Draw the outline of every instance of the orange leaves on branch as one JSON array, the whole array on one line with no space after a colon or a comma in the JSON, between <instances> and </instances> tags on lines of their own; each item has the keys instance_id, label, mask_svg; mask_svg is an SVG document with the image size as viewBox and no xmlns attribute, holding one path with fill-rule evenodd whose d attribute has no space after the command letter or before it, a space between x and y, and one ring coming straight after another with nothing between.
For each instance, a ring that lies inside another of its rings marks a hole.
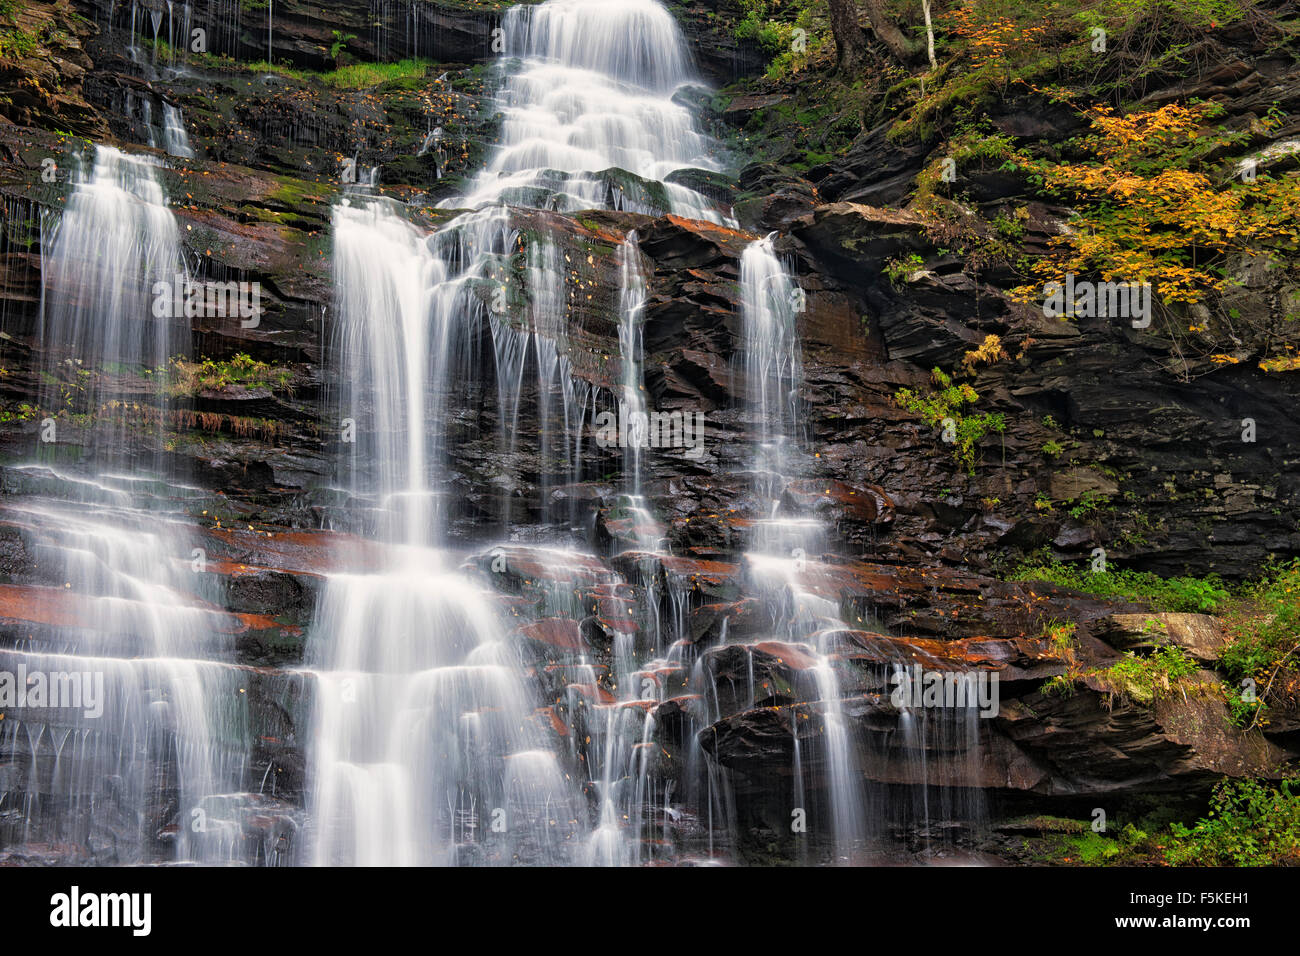
<instances>
[{"instance_id":1,"label":"orange leaves on branch","mask_svg":"<svg viewBox=\"0 0 1300 956\"><path fill-rule=\"evenodd\" d=\"M940 22L946 25L950 37L959 38L978 67L1005 61L1009 52L1031 48L1040 42L1047 29L1043 25L1025 26L1006 16L988 16L980 5L967 0L940 16Z\"/></svg>"},{"instance_id":2,"label":"orange leaves on branch","mask_svg":"<svg viewBox=\"0 0 1300 956\"><path fill-rule=\"evenodd\" d=\"M1300 179L1293 177L1222 181L1222 175L1200 169L1201 148L1231 142L1231 136L1206 127L1212 106L1169 104L1157 109L1118 116L1107 106L1088 111L1093 133L1080 144L1095 162L1041 162L1034 164L1047 190L1066 198L1078 207L1069 233L1052 240L1064 252L1060 258L1040 262L1035 270L1044 281L1058 281L1065 273L1100 273L1104 280L1151 282L1164 302L1194 303L1225 288L1231 263L1244 257L1264 256L1274 260L1293 259L1300 243Z\"/></svg>"}]
</instances>

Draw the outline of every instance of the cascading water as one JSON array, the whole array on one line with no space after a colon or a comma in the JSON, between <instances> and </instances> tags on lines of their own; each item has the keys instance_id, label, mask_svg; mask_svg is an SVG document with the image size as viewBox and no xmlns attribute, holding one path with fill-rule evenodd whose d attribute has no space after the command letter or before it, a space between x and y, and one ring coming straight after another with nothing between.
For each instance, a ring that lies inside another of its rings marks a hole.
<instances>
[{"instance_id":1,"label":"cascading water","mask_svg":"<svg viewBox=\"0 0 1300 956\"><path fill-rule=\"evenodd\" d=\"M787 458L798 424L798 391L802 374L796 326L797 288L775 253L772 236L749 245L742 254L740 286L741 299L743 375L746 393L746 409L754 431L756 492L773 501L774 510L788 466Z\"/></svg>"},{"instance_id":2,"label":"cascading water","mask_svg":"<svg viewBox=\"0 0 1300 956\"><path fill-rule=\"evenodd\" d=\"M164 136L163 140L166 151L171 155L183 158L193 158L195 154L190 144L188 134L184 126L181 110L169 103L164 102L163 107L164 122L163 131Z\"/></svg>"},{"instance_id":3,"label":"cascading water","mask_svg":"<svg viewBox=\"0 0 1300 956\"><path fill-rule=\"evenodd\" d=\"M758 504L767 509L753 524L753 537L747 557L750 582L766 602L780 640L805 645L811 653L812 692L820 713L822 731L816 743L817 753L802 753L796 732L794 750L800 783L795 799L802 797L802 774L810 762L820 761L829 796L831 827L837 856L843 860L855 851L863 835L862 782L850 729L842 708L839 684L823 635L840 623L837 603L810 592L803 579L809 552L821 542L821 528L816 521L783 518L779 513L780 502L798 450L799 404L802 364L796 321L803 295L775 252L773 235L749 245L742 254L740 271L741 353L745 400L743 415L753 434L752 488Z\"/></svg>"},{"instance_id":4,"label":"cascading water","mask_svg":"<svg viewBox=\"0 0 1300 956\"><path fill-rule=\"evenodd\" d=\"M590 826L554 749L529 721L537 692L524 679L520 655L472 582L449 568L442 543L448 477L443 396L464 375L463 358L476 331L486 325L495 349L503 457L513 455L524 372L530 355L537 371L538 457L571 459L570 480L577 475L592 387L573 376L566 350L566 273L559 246L543 232L522 243L506 204L564 210L605 206L671 211L720 221L724 216L690 188L659 181L682 167L716 168L689 112L670 98L690 72L677 24L661 6L651 1L555 0L540 6L511 8L503 22L507 42L503 142L468 196L444 201L444 207L476 207L425 239L385 202L354 194L334 212L337 416L356 429L346 484L361 528L390 548L380 573L333 575L318 609L308 661L317 680L310 788L316 862L439 863L510 860L528 851L551 863L567 857L566 845ZM585 749L597 816L581 860L610 864L639 860L641 809L653 803L646 791L654 719L631 691L642 683L629 649L618 655L623 699L596 709L596 740ZM620 251L624 410L644 417L639 338L646 287L635 235ZM486 823L498 811L511 821L508 841L493 841ZM523 298L527 329L490 302ZM630 451L631 501L639 503L639 446ZM539 475L544 525L548 523L548 472ZM547 430L557 416L565 428L562 439ZM522 250L526 266L516 273L509 261ZM587 682L598 699L594 671Z\"/></svg>"},{"instance_id":5,"label":"cascading water","mask_svg":"<svg viewBox=\"0 0 1300 956\"><path fill-rule=\"evenodd\" d=\"M153 317L154 283L170 283L185 272L177 227L149 159L97 146L91 171L80 174L61 217L46 230L43 246L47 295L42 326L42 351L53 367L70 360L99 364L110 376L116 371L164 368L172 354L188 350L188 328L174 316Z\"/></svg>"},{"instance_id":6,"label":"cascading water","mask_svg":"<svg viewBox=\"0 0 1300 956\"><path fill-rule=\"evenodd\" d=\"M66 588L34 591L35 615L61 624L59 641L33 641L27 649L0 651L0 670L69 680L98 686L98 710L37 707L11 709L0 727L0 753L13 756L25 775L7 786L21 791L22 832L7 832L6 844L67 843L90 847L105 862L133 863L161 859L231 862L266 854L245 846L239 817L257 809L257 797L246 793L249 752L244 674L230 664L237 621L196 596L199 575L191 567L184 526L125 508L90 506L79 509L40 500L5 508L5 519L28 529L31 539L65 578Z\"/></svg>"},{"instance_id":7,"label":"cascading water","mask_svg":"<svg viewBox=\"0 0 1300 956\"><path fill-rule=\"evenodd\" d=\"M618 413L620 421L626 423L626 444L624 450L625 505L632 517L634 543L638 550L655 551L662 537L662 530L649 511L642 490L642 458L650 443L649 419L643 379L643 325L647 283L636 233L632 232L626 238L618 253L620 280L619 317L619 340L623 369Z\"/></svg>"},{"instance_id":8,"label":"cascading water","mask_svg":"<svg viewBox=\"0 0 1300 956\"><path fill-rule=\"evenodd\" d=\"M60 219L44 230L43 405L51 414L42 427L40 456L57 464L16 467L7 471L3 517L40 557L41 583L17 592L37 630L0 655L0 673L28 675L26 705L9 706L0 730L0 754L7 766L0 806L21 808L0 821L7 846L81 846L91 862L271 860L274 851L244 838L249 816L266 813L268 801L248 792L249 755L246 672L231 663L239 618L219 611L204 556L182 516L186 501L199 493L168 474L161 457L144 460L131 449L156 445L170 408L165 389L151 379L188 334L169 316L152 310L154 284L185 275L176 226L150 162L99 146L91 171L76 183ZM81 707L30 695L42 683L79 692Z\"/></svg>"},{"instance_id":9,"label":"cascading water","mask_svg":"<svg viewBox=\"0 0 1300 956\"><path fill-rule=\"evenodd\" d=\"M442 538L446 473L444 397L466 362L456 360L471 331L463 316L486 313L477 297L493 264L515 247L516 235L499 209L466 216L428 240L380 200L359 200L336 208L334 226L337 302L335 360L340 382L339 415L353 420L359 440L349 468L349 489L372 518L363 524L390 549L379 573L332 575L319 606L308 661L316 680L311 780L314 859L318 864L397 865L485 862L560 862L580 823L572 787L530 720L534 700L522 680L520 662L485 596L434 547Z\"/></svg>"},{"instance_id":10,"label":"cascading water","mask_svg":"<svg viewBox=\"0 0 1300 956\"><path fill-rule=\"evenodd\" d=\"M142 463L175 407L147 377L190 346L187 324L152 312L154 284L186 278L177 229L151 161L102 147L73 190L62 218L43 229L45 406L68 409L39 465L7 469L0 522L20 528L50 579L28 590L45 629L0 652L0 671L102 676L104 714L11 708L0 726L0 835L5 848L77 843L101 861L310 862L325 865L556 863L627 865L672 860L683 814L699 811L695 845L720 859L742 842L730 770L700 743L703 732L755 711L786 711L793 758L777 799L810 809L837 861L854 859L885 815L864 780L873 759L972 758L977 728L969 709L946 721L907 707L879 753L855 741L843 684L846 632L833 582L824 587L827 531L790 511L791 488L812 473L801 436L800 290L769 237L747 246L740 260L740 344L733 378L745 388L739 420L753 449L740 476L759 506L732 526L751 538L741 579L724 562L672 554L647 494L666 494L650 465L644 325L659 304L631 216L601 215L580 224L617 263L618 361L595 373L579 363L591 331L574 319L600 265L583 270L562 213L595 208L729 221L729 213L684 184L719 166L678 94L692 71L674 18L654 0L552 0L505 14L501 144L467 192L442 206L465 211L426 234L366 176L334 210L328 433L337 434L343 473L326 522L352 533L321 585L303 667L285 678L304 690L311 716L304 812L274 797L271 766L254 768L250 684L275 678L231 663L242 617L216 610L227 597L203 573L206 536L182 516L198 512L201 492L178 481L162 454ZM464 447L480 424L452 400L476 389L492 415L492 384L479 382L480 350L494 358L498 455L484 470L499 486L504 543L465 564L450 549L481 500L465 504ZM596 480L583 456L592 414L612 398L624 423L621 477ZM578 497L597 485L610 565L582 551L520 542L579 537ZM912 820L957 816L961 773L913 790ZM727 578L720 623L700 635L700 576ZM171 155L193 156L179 111L162 99L162 141ZM210 3L238 48L238 3ZM777 688L755 674L764 656L789 667ZM160 21L142 7L138 29L158 35ZM420 151L442 152L441 128L431 130ZM728 628L760 603L759 625ZM408 45L422 22L411 4Z\"/></svg>"},{"instance_id":11,"label":"cascading water","mask_svg":"<svg viewBox=\"0 0 1300 956\"><path fill-rule=\"evenodd\" d=\"M694 75L678 25L665 8L654 0L550 0L544 4L511 6L501 22L506 44L507 75L499 96L504 119L500 146L465 198L444 201L444 207L475 206L497 202L567 211L605 207L642 212L666 212L719 222L728 217L693 189L666 180L683 167L717 171L708 140L696 129L692 112L672 97Z\"/></svg>"},{"instance_id":12,"label":"cascading water","mask_svg":"<svg viewBox=\"0 0 1300 956\"><path fill-rule=\"evenodd\" d=\"M978 746L978 716L973 704L934 712L904 705L899 710L897 738L869 747L855 739L843 699L838 659L848 627L844 622L825 567L814 556L825 552L828 535L817 520L782 515L781 506L791 479L797 477L801 466L799 391L803 374L796 322L805 298L775 251L774 235L748 245L741 258L741 360L737 365L744 382L744 419L751 432L754 451L750 484L760 509L746 557L750 585L763 599L781 647L802 646L810 653L803 672L811 677L793 714L794 800L816 803L823 795L808 791L802 782L811 769L823 781L826 812L836 862L854 861L876 835L885 815L863 773L863 760L899 759L913 766L913 807L894 808L894 822L920 825L928 842L931 785L940 785L941 816L976 815L978 807L958 805L954 795L972 778ZM958 770L942 777L928 772L925 755L932 751L943 755ZM820 722L818 735L805 742L799 738L799 720L815 716ZM712 679L704 658L697 665L696 683L709 697ZM900 655L884 638L886 656ZM881 671L879 683L888 685L888 675Z\"/></svg>"}]
</instances>

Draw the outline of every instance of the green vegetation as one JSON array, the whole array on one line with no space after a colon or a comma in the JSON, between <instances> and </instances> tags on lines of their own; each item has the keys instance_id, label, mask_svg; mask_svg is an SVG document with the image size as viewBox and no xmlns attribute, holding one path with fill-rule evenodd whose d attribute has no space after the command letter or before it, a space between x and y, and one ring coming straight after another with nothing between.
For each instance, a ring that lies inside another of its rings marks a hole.
<instances>
[{"instance_id":1,"label":"green vegetation","mask_svg":"<svg viewBox=\"0 0 1300 956\"><path fill-rule=\"evenodd\" d=\"M1291 791L1298 781L1284 781L1277 789L1258 781L1245 780L1232 782L1226 781L1216 788L1208 815L1190 828L1174 823L1169 834L1171 845L1165 849L1165 860L1171 865L1220 865L1255 866L1297 861L1300 850L1300 799Z\"/></svg>"},{"instance_id":2,"label":"green vegetation","mask_svg":"<svg viewBox=\"0 0 1300 956\"><path fill-rule=\"evenodd\" d=\"M432 61L421 59L407 59L396 62L370 63L354 63L324 73L292 67L287 62L275 63L264 60L247 62L235 60L227 56L211 54L187 54L184 50L172 49L171 57L189 59L210 69L233 70L257 74L271 73L309 84L317 83L339 89L367 89L398 81L414 81L424 78ZM342 35L331 48L331 56L336 60L351 35ZM163 58L169 57L165 41L158 41L158 57ZM154 42L146 39L145 44Z\"/></svg>"},{"instance_id":3,"label":"green vegetation","mask_svg":"<svg viewBox=\"0 0 1300 956\"><path fill-rule=\"evenodd\" d=\"M1215 576L1162 578L1148 572L1115 569L1097 572L1043 558L1021 565L1008 576L1010 580L1047 582L1094 595L1145 604L1162 611L1217 614L1229 640L1216 665L1224 680L1221 687L1232 725L1243 730L1267 726L1269 707L1293 706L1300 692L1300 559L1267 567L1259 580L1232 592ZM1043 692L1072 694L1076 680L1087 675L1099 678L1113 693L1145 703L1156 700L1198 668L1182 650L1172 646L1159 647L1149 655L1130 653L1111 667L1080 671L1053 638L1059 654L1070 662L1066 673L1044 683Z\"/></svg>"},{"instance_id":4,"label":"green vegetation","mask_svg":"<svg viewBox=\"0 0 1300 956\"><path fill-rule=\"evenodd\" d=\"M1229 599L1229 592L1217 576L1163 578L1150 572L1117 569L1094 572L1085 567L1074 567L1058 561L1025 563L1008 575L1011 581L1044 581L1063 587L1103 597L1124 599L1130 602L1148 604L1161 611L1212 613L1224 606Z\"/></svg>"},{"instance_id":5,"label":"green vegetation","mask_svg":"<svg viewBox=\"0 0 1300 956\"><path fill-rule=\"evenodd\" d=\"M325 73L317 73L262 61L244 64L236 64L229 60L226 65L235 66L256 73L275 73L305 82L318 82L331 87L343 89L367 89L398 80L420 78L425 75L430 62L422 59L408 59L390 63L362 63L350 64Z\"/></svg>"},{"instance_id":6,"label":"green vegetation","mask_svg":"<svg viewBox=\"0 0 1300 956\"><path fill-rule=\"evenodd\" d=\"M274 390L286 390L294 377L291 370L272 366L254 359L246 353L239 353L228 360L217 361L206 357L196 364L175 356L163 376L169 393L174 396L195 394L201 391L238 387L246 389L268 388Z\"/></svg>"},{"instance_id":7,"label":"green vegetation","mask_svg":"<svg viewBox=\"0 0 1300 956\"><path fill-rule=\"evenodd\" d=\"M1189 825L1176 821L1160 820L1160 814L1124 825L1114 837L1089 831L1057 838L1057 859L1061 862L1089 865L1246 866L1296 865L1300 860L1300 798L1295 791L1300 781L1288 780L1276 785L1254 780L1222 780L1214 789L1206 815ZM1053 828L1056 832L1069 833L1064 825Z\"/></svg>"},{"instance_id":8,"label":"green vegetation","mask_svg":"<svg viewBox=\"0 0 1300 956\"><path fill-rule=\"evenodd\" d=\"M805 67L809 61L829 45L829 33L826 22L824 0L740 0L744 16L735 26L733 33L737 40L756 42L771 59L766 72L769 79L775 80L787 77Z\"/></svg>"},{"instance_id":9,"label":"green vegetation","mask_svg":"<svg viewBox=\"0 0 1300 956\"><path fill-rule=\"evenodd\" d=\"M1240 601L1225 615L1230 642L1221 657L1220 664L1233 683L1227 696L1235 722L1242 726L1267 725L1267 698L1282 695L1284 688L1294 688L1300 669L1300 559L1268 569L1259 582L1246 589ZM1248 681L1254 692L1243 695L1242 684Z\"/></svg>"},{"instance_id":10,"label":"green vegetation","mask_svg":"<svg viewBox=\"0 0 1300 956\"><path fill-rule=\"evenodd\" d=\"M357 39L356 35L337 30L331 31L332 41L330 48L330 58L336 61L349 41Z\"/></svg>"},{"instance_id":11,"label":"green vegetation","mask_svg":"<svg viewBox=\"0 0 1300 956\"><path fill-rule=\"evenodd\" d=\"M20 403L16 407L0 409L0 423L9 423L19 421L28 421L37 418L40 414L39 409L29 403Z\"/></svg>"},{"instance_id":12,"label":"green vegetation","mask_svg":"<svg viewBox=\"0 0 1300 956\"><path fill-rule=\"evenodd\" d=\"M1252 0L1082 0L1078 4L1057 0L961 0L938 14L935 25L939 66L922 85L907 80L900 91L916 89L916 99L891 130L891 138L934 139L948 126L970 118L995 99L1029 91L1067 98L1072 94L1065 84L1085 85L1098 98L1130 87L1148 76L1187 69L1191 47L1204 41L1205 35L1247 20L1259 22Z\"/></svg>"},{"instance_id":13,"label":"green vegetation","mask_svg":"<svg viewBox=\"0 0 1300 956\"><path fill-rule=\"evenodd\" d=\"M1006 425L1004 416L1000 413L971 414L962 410L978 401L979 396L971 386L965 383L955 384L952 376L935 367L930 374L938 390L925 394L904 387L893 396L896 404L921 416L926 423L940 430L944 441L952 445L953 459L970 474L974 474L978 443L990 433L1004 433Z\"/></svg>"},{"instance_id":14,"label":"green vegetation","mask_svg":"<svg viewBox=\"0 0 1300 956\"><path fill-rule=\"evenodd\" d=\"M1096 675L1113 694L1145 704L1149 704L1170 694L1178 682L1192 675L1200 668L1184 649L1174 646L1164 646L1156 649L1148 655L1143 656L1133 652L1126 653L1120 660Z\"/></svg>"},{"instance_id":15,"label":"green vegetation","mask_svg":"<svg viewBox=\"0 0 1300 956\"><path fill-rule=\"evenodd\" d=\"M1046 680L1040 689L1043 694L1072 695L1078 681L1089 678L1095 680L1109 695L1111 701L1117 698L1147 705L1171 695L1177 687L1185 691L1192 689L1194 682L1189 680L1200 668L1182 648L1174 646L1161 647L1146 655L1129 652L1111 665L1080 669L1075 658L1073 633L1058 632L1049 637L1054 648L1067 662L1066 672Z\"/></svg>"},{"instance_id":16,"label":"green vegetation","mask_svg":"<svg viewBox=\"0 0 1300 956\"><path fill-rule=\"evenodd\" d=\"M0 60L16 60L31 54L38 48L38 40L33 34L17 29L5 29L0 31Z\"/></svg>"},{"instance_id":17,"label":"green vegetation","mask_svg":"<svg viewBox=\"0 0 1300 956\"><path fill-rule=\"evenodd\" d=\"M924 268L924 259L919 255L914 253L902 259L892 258L886 261L883 271L893 285L900 286L906 283L910 276Z\"/></svg>"},{"instance_id":18,"label":"green vegetation","mask_svg":"<svg viewBox=\"0 0 1300 956\"><path fill-rule=\"evenodd\" d=\"M1079 499L1073 501L1067 512L1075 520L1084 521L1111 507L1108 498L1104 493L1094 490L1086 490Z\"/></svg>"}]
</instances>

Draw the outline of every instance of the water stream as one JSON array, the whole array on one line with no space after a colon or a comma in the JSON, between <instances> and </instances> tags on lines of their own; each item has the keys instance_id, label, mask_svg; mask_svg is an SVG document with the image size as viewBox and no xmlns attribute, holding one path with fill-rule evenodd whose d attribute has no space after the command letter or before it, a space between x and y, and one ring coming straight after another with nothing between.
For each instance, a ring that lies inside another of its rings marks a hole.
<instances>
[{"instance_id":1,"label":"water stream","mask_svg":"<svg viewBox=\"0 0 1300 956\"><path fill-rule=\"evenodd\" d=\"M574 262L571 212L596 209L732 223L731 212L690 187L688 171L718 172L722 165L682 93L696 81L685 41L672 15L656 0L551 0L509 8L502 20L506 49L494 68L504 121L498 146L463 194L446 200L436 229L377 189L377 175L351 187L331 212L333 298L329 312L322 434L339 467L323 523L348 535L323 574L301 669L265 673L233 664L245 616L227 613L206 562L208 539L189 517L204 510L208 493L188 483L159 439L181 402L153 377L190 348L187 323L154 308L154 286L187 277L177 226L151 160L99 146L60 215L44 223L43 406L71 411L56 424L63 438L34 447L31 464L3 474L14 498L0 513L40 549L47 580L32 590L47 628L0 656L0 670L97 673L104 682L104 716L18 711L0 724L0 834L7 845L85 844L118 862L182 861L338 865L636 864L739 859L736 778L705 743L724 721L759 710L777 710L790 730L790 781L774 798L779 814L810 812L821 857L801 844L804 862L855 862L882 827L879 794L866 784L871 760L937 751L973 754L977 732L967 711L945 722L907 710L884 753L856 738L843 684L847 624L832 582L833 530L790 509L790 484L812 476L801 420L803 294L773 235L751 242L740 257L734 372L746 453L735 477L755 506L737 582L763 613L762 632L732 632L726 617L707 641L690 632L701 568L731 575L735 567L673 552L653 467L645 328L657 278L636 230L603 224L613 263ZM275 681L303 689L304 806L279 798L269 771L254 773L249 687ZM583 364L575 309L600 291L616 313L618 352L602 377ZM500 500L468 544L463 531L466 483L456 460L471 441L496 453L483 469ZM596 555L579 496L598 484L610 539ZM193 157L179 110L163 100L163 143L172 156ZM597 409L614 408L622 426L618 450L592 448ZM486 436L460 412L470 394L497 420ZM132 35L159 32L161 20L131 4ZM239 30L238 4L214 3L225 35ZM189 28L190 12L168 5L167 38ZM920 786L912 818L929 819L929 789ZM420 42L419 5L411 6L407 44ZM622 460L616 479L598 473L610 460ZM601 273L618 288L592 290Z\"/></svg>"}]
</instances>

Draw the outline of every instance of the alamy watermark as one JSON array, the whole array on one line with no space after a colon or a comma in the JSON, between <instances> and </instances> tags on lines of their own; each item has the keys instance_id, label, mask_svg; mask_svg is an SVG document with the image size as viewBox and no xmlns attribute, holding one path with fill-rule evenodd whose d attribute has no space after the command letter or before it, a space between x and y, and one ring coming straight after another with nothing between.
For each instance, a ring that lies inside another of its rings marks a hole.
<instances>
[{"instance_id":1,"label":"alamy watermark","mask_svg":"<svg viewBox=\"0 0 1300 956\"><path fill-rule=\"evenodd\" d=\"M685 448L685 457L696 460L703 456L705 419L703 412L638 412L621 407L617 413L609 411L599 413L596 417L596 442L602 448Z\"/></svg>"},{"instance_id":2,"label":"alamy watermark","mask_svg":"<svg viewBox=\"0 0 1300 956\"><path fill-rule=\"evenodd\" d=\"M898 709L953 708L978 708L980 718L996 717L1000 709L999 678L996 672L984 670L964 671L945 671L925 670L917 663L908 668L896 668L889 681L895 686L890 696L891 703Z\"/></svg>"},{"instance_id":3,"label":"alamy watermark","mask_svg":"<svg viewBox=\"0 0 1300 956\"><path fill-rule=\"evenodd\" d=\"M152 292L154 297L152 311L154 318L201 318L240 317L242 328L256 328L260 323L261 283L256 281L196 281L178 273L172 281L160 280L153 285Z\"/></svg>"},{"instance_id":4,"label":"alamy watermark","mask_svg":"<svg viewBox=\"0 0 1300 956\"><path fill-rule=\"evenodd\" d=\"M57 893L50 897L51 912L49 919L51 926L57 928L129 928L136 937L148 936L151 932L151 892L116 893L84 893L74 884L67 893Z\"/></svg>"},{"instance_id":5,"label":"alamy watermark","mask_svg":"<svg viewBox=\"0 0 1300 956\"><path fill-rule=\"evenodd\" d=\"M28 671L26 664L19 664L17 672L0 670L0 708L14 709L25 708L82 709L85 717L92 719L99 718L104 712L104 676L102 672L63 671L49 672L38 670Z\"/></svg>"},{"instance_id":6,"label":"alamy watermark","mask_svg":"<svg viewBox=\"0 0 1300 956\"><path fill-rule=\"evenodd\" d=\"M1073 273L1067 273L1064 283L1052 281L1044 285L1043 315L1049 318L1084 317L1131 318L1133 328L1142 329L1150 326L1153 295L1151 282L1094 282L1087 280L1076 280Z\"/></svg>"}]
</instances>

